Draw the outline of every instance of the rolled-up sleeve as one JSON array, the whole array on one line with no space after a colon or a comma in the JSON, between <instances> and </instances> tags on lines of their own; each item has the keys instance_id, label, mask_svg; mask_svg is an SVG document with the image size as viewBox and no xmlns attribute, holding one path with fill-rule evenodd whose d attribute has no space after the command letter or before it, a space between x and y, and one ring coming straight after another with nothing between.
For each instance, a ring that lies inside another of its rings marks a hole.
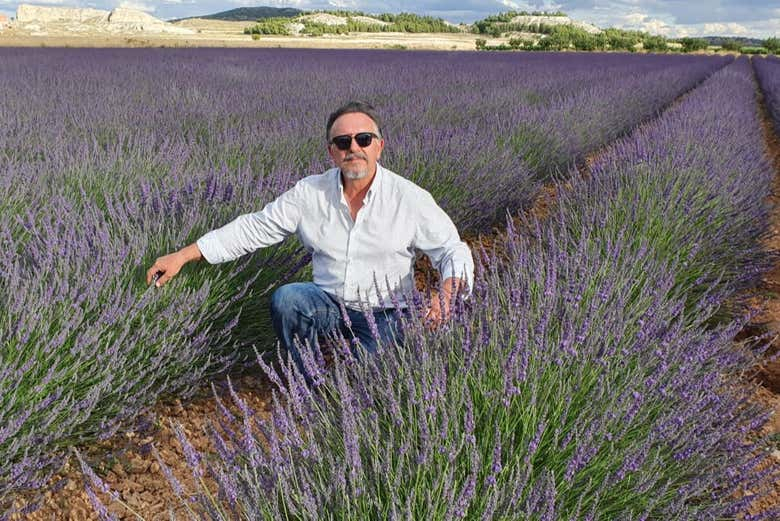
<instances>
[{"instance_id":1,"label":"rolled-up sleeve","mask_svg":"<svg viewBox=\"0 0 780 521\"><path fill-rule=\"evenodd\" d=\"M443 280L452 277L460 278L467 283L469 294L473 287L474 263L471 251L468 245L460 239L457 229L451 219L437 204L431 195L426 192L420 198L418 206L419 213L416 225L415 237L413 246L429 256L433 265L439 272Z\"/></svg>"},{"instance_id":2,"label":"rolled-up sleeve","mask_svg":"<svg viewBox=\"0 0 780 521\"><path fill-rule=\"evenodd\" d=\"M230 261L263 247L267 247L280 242L297 231L301 218L303 193L305 188L300 180L295 186L264 207L261 211L242 215L224 226L209 232L197 240L197 244L204 258L212 264Z\"/></svg>"}]
</instances>

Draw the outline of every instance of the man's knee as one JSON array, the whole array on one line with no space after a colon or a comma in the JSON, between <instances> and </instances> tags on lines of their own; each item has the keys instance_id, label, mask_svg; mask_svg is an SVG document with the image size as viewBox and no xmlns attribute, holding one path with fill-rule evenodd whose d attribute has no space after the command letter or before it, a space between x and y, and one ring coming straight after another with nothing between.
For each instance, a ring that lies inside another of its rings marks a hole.
<instances>
[{"instance_id":1,"label":"man's knee","mask_svg":"<svg viewBox=\"0 0 780 521\"><path fill-rule=\"evenodd\" d=\"M296 302L298 293L295 289L290 287L293 284L287 284L278 288L273 292L270 303L271 311L273 315L282 315L287 313L296 307L297 303Z\"/></svg>"},{"instance_id":2,"label":"man's knee","mask_svg":"<svg viewBox=\"0 0 780 521\"><path fill-rule=\"evenodd\" d=\"M315 306L313 293L316 291L311 283L288 283L276 289L272 295L270 304L272 316L280 317L284 316L301 315L311 318L313 314Z\"/></svg>"}]
</instances>

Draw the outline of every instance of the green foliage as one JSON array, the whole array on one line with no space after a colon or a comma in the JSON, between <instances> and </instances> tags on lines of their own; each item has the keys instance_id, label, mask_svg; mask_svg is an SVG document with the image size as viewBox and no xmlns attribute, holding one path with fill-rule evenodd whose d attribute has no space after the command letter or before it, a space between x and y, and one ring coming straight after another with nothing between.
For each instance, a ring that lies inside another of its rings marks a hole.
<instances>
[{"instance_id":1,"label":"green foliage","mask_svg":"<svg viewBox=\"0 0 780 521\"><path fill-rule=\"evenodd\" d=\"M461 32L459 27L448 24L444 19L427 16L422 16L410 13L390 14L377 15L372 17L388 23L386 25L356 20L355 16L371 16L361 12L343 11L315 11L306 13L311 14L320 12L348 18L347 23L342 25L328 24L305 20L294 20L279 17L259 20L255 26L244 29L244 34L290 34L289 25L290 21L298 21L304 25L302 33L313 36L318 36L324 34L345 34L353 32L393 32L416 33L456 33Z\"/></svg>"},{"instance_id":2,"label":"green foliage","mask_svg":"<svg viewBox=\"0 0 780 521\"><path fill-rule=\"evenodd\" d=\"M740 51L742 46L737 40L731 39L724 39L720 46L722 50L733 51Z\"/></svg>"},{"instance_id":3,"label":"green foliage","mask_svg":"<svg viewBox=\"0 0 780 521\"><path fill-rule=\"evenodd\" d=\"M525 40L524 40L520 38L511 38L509 41L509 46L513 49L519 49L524 48L525 44Z\"/></svg>"},{"instance_id":4,"label":"green foliage","mask_svg":"<svg viewBox=\"0 0 780 521\"><path fill-rule=\"evenodd\" d=\"M663 36L653 35L649 35L642 40L643 47L646 51L655 52L664 52L668 50L668 45L667 41Z\"/></svg>"},{"instance_id":5,"label":"green foliage","mask_svg":"<svg viewBox=\"0 0 780 521\"><path fill-rule=\"evenodd\" d=\"M599 44L595 36L582 29L572 25L561 25L551 27L550 33L538 42L538 46L544 50L562 50L572 48L583 50L595 50L599 48Z\"/></svg>"},{"instance_id":6,"label":"green foliage","mask_svg":"<svg viewBox=\"0 0 780 521\"><path fill-rule=\"evenodd\" d=\"M775 37L771 37L766 39L763 43L763 47L767 49L770 53L777 54L780 50L780 38Z\"/></svg>"},{"instance_id":7,"label":"green foliage","mask_svg":"<svg viewBox=\"0 0 780 521\"><path fill-rule=\"evenodd\" d=\"M477 38L475 42L476 48L478 50L485 50L486 46L486 42L487 43L485 39L481 39Z\"/></svg>"},{"instance_id":8,"label":"green foliage","mask_svg":"<svg viewBox=\"0 0 780 521\"><path fill-rule=\"evenodd\" d=\"M313 36L318 36L324 34L346 34L349 32L348 25L335 25L314 22L304 21L304 29L302 29L301 33Z\"/></svg>"},{"instance_id":9,"label":"green foliage","mask_svg":"<svg viewBox=\"0 0 780 521\"><path fill-rule=\"evenodd\" d=\"M701 38L684 37L679 40L682 45L683 52L692 52L707 49L708 47L708 42Z\"/></svg>"},{"instance_id":10,"label":"green foliage","mask_svg":"<svg viewBox=\"0 0 780 521\"><path fill-rule=\"evenodd\" d=\"M282 35L286 35L290 34L288 26L290 18L277 17L275 18L270 18L258 21L256 25L244 29L244 34L249 34Z\"/></svg>"},{"instance_id":11,"label":"green foliage","mask_svg":"<svg viewBox=\"0 0 780 521\"><path fill-rule=\"evenodd\" d=\"M371 15L358 12L340 11L326 11L327 14L347 17L347 25L330 25L302 20L305 27L302 32L306 34L343 34L351 32L393 32L416 33L456 33L461 32L460 27L449 25L444 19L410 13ZM370 16L388 24L380 24L355 20L354 16Z\"/></svg>"},{"instance_id":12,"label":"green foliage","mask_svg":"<svg viewBox=\"0 0 780 521\"><path fill-rule=\"evenodd\" d=\"M623 30L615 28L607 28L604 32L607 43L609 49L614 50L634 51L638 43L643 42L644 36L650 36L638 31Z\"/></svg>"},{"instance_id":13,"label":"green foliage","mask_svg":"<svg viewBox=\"0 0 780 521\"><path fill-rule=\"evenodd\" d=\"M740 48L740 52L744 54L757 55L764 55L769 53L768 49L764 47L757 47L747 46Z\"/></svg>"}]
</instances>

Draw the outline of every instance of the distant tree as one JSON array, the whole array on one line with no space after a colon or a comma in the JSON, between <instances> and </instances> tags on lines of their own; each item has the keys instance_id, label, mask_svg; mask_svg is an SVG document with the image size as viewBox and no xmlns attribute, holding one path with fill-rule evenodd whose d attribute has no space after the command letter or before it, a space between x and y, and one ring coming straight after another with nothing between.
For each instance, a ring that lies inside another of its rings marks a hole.
<instances>
[{"instance_id":1,"label":"distant tree","mask_svg":"<svg viewBox=\"0 0 780 521\"><path fill-rule=\"evenodd\" d=\"M724 39L720 45L721 49L729 51L739 51L742 46L737 40L733 39Z\"/></svg>"},{"instance_id":2,"label":"distant tree","mask_svg":"<svg viewBox=\"0 0 780 521\"><path fill-rule=\"evenodd\" d=\"M646 51L655 52L664 52L668 50L668 46L667 41L663 36L655 35L646 35L642 41L643 47Z\"/></svg>"},{"instance_id":3,"label":"distant tree","mask_svg":"<svg viewBox=\"0 0 780 521\"><path fill-rule=\"evenodd\" d=\"M286 35L289 34L288 24L290 23L290 19L277 17L278 18L270 18L259 20L257 24L254 26L244 29L244 34Z\"/></svg>"},{"instance_id":4,"label":"distant tree","mask_svg":"<svg viewBox=\"0 0 780 521\"><path fill-rule=\"evenodd\" d=\"M768 49L764 47L743 46L739 51L744 54L759 55L764 55L769 53Z\"/></svg>"},{"instance_id":5,"label":"distant tree","mask_svg":"<svg viewBox=\"0 0 780 521\"><path fill-rule=\"evenodd\" d=\"M682 45L683 52L692 52L708 48L708 41L700 38L684 37L679 40Z\"/></svg>"},{"instance_id":6,"label":"distant tree","mask_svg":"<svg viewBox=\"0 0 780 521\"><path fill-rule=\"evenodd\" d=\"M485 39L481 39L477 38L475 42L476 48L478 50L484 50L486 46L487 42Z\"/></svg>"},{"instance_id":7,"label":"distant tree","mask_svg":"<svg viewBox=\"0 0 780 521\"><path fill-rule=\"evenodd\" d=\"M780 39L776 37L771 37L764 40L763 45L770 53L777 54L780 50Z\"/></svg>"},{"instance_id":8,"label":"distant tree","mask_svg":"<svg viewBox=\"0 0 780 521\"><path fill-rule=\"evenodd\" d=\"M642 41L643 37L642 33L635 31L628 31L615 28L608 28L603 31L609 47L612 50L619 50L634 51L636 44Z\"/></svg>"}]
</instances>

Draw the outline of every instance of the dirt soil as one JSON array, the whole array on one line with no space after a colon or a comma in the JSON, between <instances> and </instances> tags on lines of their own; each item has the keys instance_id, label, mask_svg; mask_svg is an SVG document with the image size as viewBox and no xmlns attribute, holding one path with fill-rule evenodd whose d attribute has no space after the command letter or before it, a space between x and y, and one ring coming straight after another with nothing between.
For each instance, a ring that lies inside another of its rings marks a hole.
<instances>
[{"instance_id":1,"label":"dirt soil","mask_svg":"<svg viewBox=\"0 0 780 521\"><path fill-rule=\"evenodd\" d=\"M251 26L252 22L239 22L197 19L177 21L173 25L194 30L195 34L180 35L174 34L159 34L139 31L113 35L91 32L77 33L57 29L55 25L47 26L45 30L34 33L13 25L0 31L0 47L214 47L238 47L261 48L275 47L296 48L360 48L393 49L400 48L420 50L475 50L478 35L467 33L441 33L421 34L399 33L355 33L346 35L296 36L260 35L257 40L243 33L244 28ZM488 44L495 45L508 42L508 38L488 39ZM48 33L41 36L40 32Z\"/></svg>"},{"instance_id":2,"label":"dirt soil","mask_svg":"<svg viewBox=\"0 0 780 521\"><path fill-rule=\"evenodd\" d=\"M106 501L109 510L122 520L168 520L170 507L178 518L186 518L186 509L178 500L150 449L154 446L165 464L181 482L185 490L194 491L193 479L187 468L182 451L173 432L172 424L181 425L194 447L201 451L215 451L204 429L210 419L217 419L219 412L211 390L205 386L195 397L184 404L177 400L171 403L159 403L148 413L146 427L124 432L109 440L81 450L87 460L112 488L119 493L124 504ZM780 362L774 354L780 353L780 261L755 290L752 303L760 312L750 329L750 333L768 331L777 333L772 346L763 361L749 378L760 383L753 396L753 401L775 412L761 430L761 434L774 436L776 446L767 448L763 466L780 465ZM57 476L68 480L68 484L57 493L47 492L43 508L25 517L17 516L13 520L27 519L32 521L55 520L82 521L99 519L90 504L82 485L82 476L75 458L71 459ZM780 142L765 111L763 124L768 154L774 164L776 173L770 198L773 206L769 236L766 240L766 249L780 251ZM261 415L269 417L271 385L258 369L257 373L240 376L233 383L240 397ZM543 188L530 211L533 216L544 218L556 202L556 188L550 185ZM753 503L747 513L754 515L780 504L780 482L774 482L774 493ZM420 286L433 273L432 266L424 260L417 265L417 281ZM496 235L467 239L473 248L478 241L488 249L501 237ZM217 384L217 390L224 403L231 404L230 398L222 382ZM585 164L591 164L592 156Z\"/></svg>"},{"instance_id":3,"label":"dirt soil","mask_svg":"<svg viewBox=\"0 0 780 521\"><path fill-rule=\"evenodd\" d=\"M751 333L766 332L773 335L772 344L765 354L762 361L749 378L761 384L753 395L753 401L774 412L769 420L761 429L761 434L770 436L774 441L773 446L767 448L768 455L763 465L780 466L780 261L763 277L760 286L755 289L751 304L759 313L748 328ZM767 109L763 102L763 96L759 96L762 113L762 125L768 158L773 164L775 173L769 198L771 209L769 232L764 242L766 250L772 252L780 252L780 136L776 133ZM748 514L755 515L768 509L780 505L780 480L774 480L774 493L754 502L748 510Z\"/></svg>"}]
</instances>

